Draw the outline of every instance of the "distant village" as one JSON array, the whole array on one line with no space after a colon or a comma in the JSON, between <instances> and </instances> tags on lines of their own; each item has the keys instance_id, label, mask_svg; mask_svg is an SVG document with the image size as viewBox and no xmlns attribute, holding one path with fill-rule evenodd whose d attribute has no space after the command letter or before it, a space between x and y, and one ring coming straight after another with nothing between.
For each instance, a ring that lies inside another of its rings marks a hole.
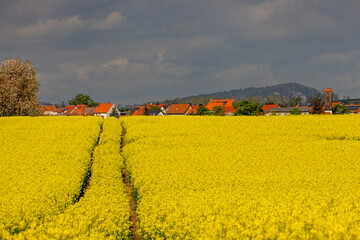
<instances>
[{"instance_id":1,"label":"distant village","mask_svg":"<svg viewBox=\"0 0 360 240\"><path fill-rule=\"evenodd\" d=\"M207 105L197 104L147 104L133 107L131 110L121 112L114 103L102 103L95 107L89 107L85 105L68 105L62 108L58 108L54 105L41 105L43 115L48 116L99 116L105 119L110 116L118 117L133 116L153 116L176 115L201 115L199 111L206 109L208 115L218 115L231 116L236 115L237 111L235 107L235 99L210 99ZM257 115L284 115L292 115L295 111L296 114L307 115L315 112L314 106L308 106L282 107L278 104L264 104ZM353 114L360 114L360 105L356 104L348 105L344 105L340 102L332 102L332 90L328 87L324 92L325 98L324 105L320 106L320 110L316 110L318 114L333 114L333 109L337 106L341 106L346 109L346 113ZM214 114L215 111L220 112L220 114Z\"/></svg>"}]
</instances>

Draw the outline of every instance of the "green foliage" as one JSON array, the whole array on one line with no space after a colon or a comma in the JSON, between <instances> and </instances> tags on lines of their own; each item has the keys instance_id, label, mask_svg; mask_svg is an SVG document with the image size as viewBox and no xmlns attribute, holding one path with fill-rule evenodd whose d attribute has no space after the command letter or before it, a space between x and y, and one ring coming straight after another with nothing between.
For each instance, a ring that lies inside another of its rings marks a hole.
<instances>
[{"instance_id":1,"label":"green foliage","mask_svg":"<svg viewBox=\"0 0 360 240\"><path fill-rule=\"evenodd\" d=\"M212 115L218 116L222 116L225 115L225 109L223 107L219 106L214 106L213 108Z\"/></svg>"},{"instance_id":2,"label":"green foliage","mask_svg":"<svg viewBox=\"0 0 360 240\"><path fill-rule=\"evenodd\" d=\"M337 104L333 107L332 112L334 114L349 114L350 112L345 105L339 104Z\"/></svg>"},{"instance_id":3,"label":"green foliage","mask_svg":"<svg viewBox=\"0 0 360 240\"><path fill-rule=\"evenodd\" d=\"M88 95L81 94L77 94L72 100L68 101L68 104L71 105L87 105L89 107L93 107L98 105L98 103L97 103Z\"/></svg>"},{"instance_id":4,"label":"green foliage","mask_svg":"<svg viewBox=\"0 0 360 240\"><path fill-rule=\"evenodd\" d=\"M210 110L204 106L202 105L200 105L195 115L210 115Z\"/></svg>"},{"instance_id":5,"label":"green foliage","mask_svg":"<svg viewBox=\"0 0 360 240\"><path fill-rule=\"evenodd\" d=\"M160 107L156 106L150 106L149 109L149 111L155 111L160 110Z\"/></svg>"},{"instance_id":6,"label":"green foliage","mask_svg":"<svg viewBox=\"0 0 360 240\"><path fill-rule=\"evenodd\" d=\"M295 108L289 111L290 115L301 115L302 112L301 111L299 108Z\"/></svg>"},{"instance_id":7,"label":"green foliage","mask_svg":"<svg viewBox=\"0 0 360 240\"><path fill-rule=\"evenodd\" d=\"M259 103L257 102L254 103L250 101L245 99L245 100L238 102L233 105L236 110L235 114L234 115L238 116L242 115L246 115L251 116L260 115L262 111L262 109Z\"/></svg>"},{"instance_id":8,"label":"green foliage","mask_svg":"<svg viewBox=\"0 0 360 240\"><path fill-rule=\"evenodd\" d=\"M39 80L36 75L37 71L29 60L23 61L18 58L16 59L7 59L1 62L0 69L0 116L33 116L40 115L40 107L38 95L39 91Z\"/></svg>"}]
</instances>

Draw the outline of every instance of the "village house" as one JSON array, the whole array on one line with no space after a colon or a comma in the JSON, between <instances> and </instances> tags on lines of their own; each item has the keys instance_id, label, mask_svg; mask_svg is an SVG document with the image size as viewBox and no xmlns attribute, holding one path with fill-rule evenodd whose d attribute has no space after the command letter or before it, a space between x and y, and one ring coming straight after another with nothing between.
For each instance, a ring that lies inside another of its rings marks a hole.
<instances>
[{"instance_id":1,"label":"village house","mask_svg":"<svg viewBox=\"0 0 360 240\"><path fill-rule=\"evenodd\" d=\"M152 116L164 116L165 115L164 110L149 110L147 115Z\"/></svg>"},{"instance_id":2,"label":"village house","mask_svg":"<svg viewBox=\"0 0 360 240\"><path fill-rule=\"evenodd\" d=\"M167 112L167 115L188 115L192 108L191 104L172 104Z\"/></svg>"},{"instance_id":3,"label":"village house","mask_svg":"<svg viewBox=\"0 0 360 240\"><path fill-rule=\"evenodd\" d=\"M280 108L280 105L278 104L265 104L263 107L263 114L266 115L270 115L270 109Z\"/></svg>"},{"instance_id":4,"label":"village house","mask_svg":"<svg viewBox=\"0 0 360 240\"><path fill-rule=\"evenodd\" d=\"M192 105L192 109L189 111L188 115L196 115L197 113L197 111L200 106L201 105Z\"/></svg>"},{"instance_id":5,"label":"village house","mask_svg":"<svg viewBox=\"0 0 360 240\"><path fill-rule=\"evenodd\" d=\"M360 105L354 104L350 104L352 105L346 105L347 108L350 112L350 114L360 114Z\"/></svg>"},{"instance_id":6,"label":"village house","mask_svg":"<svg viewBox=\"0 0 360 240\"><path fill-rule=\"evenodd\" d=\"M310 111L310 107L282 107L284 108L279 107L277 108L270 108L267 114L265 115L281 115L281 116L285 115L290 115L292 110L297 108L298 109L301 111L301 115L309 115Z\"/></svg>"},{"instance_id":7,"label":"village house","mask_svg":"<svg viewBox=\"0 0 360 240\"><path fill-rule=\"evenodd\" d=\"M56 106L54 105L41 105L42 114L45 116L48 116L52 114L52 113L56 108Z\"/></svg>"},{"instance_id":8,"label":"village house","mask_svg":"<svg viewBox=\"0 0 360 240\"><path fill-rule=\"evenodd\" d=\"M223 108L228 107L232 107L234 102L235 102L235 99L215 99L217 100L210 99L209 103L205 106L211 111L215 109L214 108L215 106L219 106Z\"/></svg>"},{"instance_id":9,"label":"village house","mask_svg":"<svg viewBox=\"0 0 360 240\"><path fill-rule=\"evenodd\" d=\"M231 116L236 112L236 110L233 106L235 99L218 99L214 100L212 98L206 106L210 111L213 111L215 106L219 106L225 110L225 111L224 115Z\"/></svg>"},{"instance_id":10,"label":"village house","mask_svg":"<svg viewBox=\"0 0 360 240\"><path fill-rule=\"evenodd\" d=\"M120 113L119 111L116 107L115 104L111 103L102 103L101 102L94 112L95 117L96 116L100 116L104 118L105 119L110 116L110 115L114 109L120 117Z\"/></svg>"}]
</instances>

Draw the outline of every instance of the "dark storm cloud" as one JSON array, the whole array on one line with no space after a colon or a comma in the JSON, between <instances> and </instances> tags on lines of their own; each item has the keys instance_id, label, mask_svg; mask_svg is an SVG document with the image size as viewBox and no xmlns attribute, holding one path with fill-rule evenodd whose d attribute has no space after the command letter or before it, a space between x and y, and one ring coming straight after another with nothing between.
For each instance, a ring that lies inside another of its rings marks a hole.
<instances>
[{"instance_id":1,"label":"dark storm cloud","mask_svg":"<svg viewBox=\"0 0 360 240\"><path fill-rule=\"evenodd\" d=\"M311 1L289 0L258 1L170 0L99 1L91 0L72 1L68 0L47 1L43 0L10 0L1 2L0 15L0 51L2 58L17 57L30 59L39 70L41 82L41 96L43 100L56 102L69 99L77 93L89 94L98 101L113 101L117 103L137 103L222 90L227 90L253 86L263 86L287 82L297 82L319 88L330 87L342 95L359 96L360 84L360 49L358 45L360 32L358 28L360 3L356 1L315 0Z\"/></svg>"}]
</instances>

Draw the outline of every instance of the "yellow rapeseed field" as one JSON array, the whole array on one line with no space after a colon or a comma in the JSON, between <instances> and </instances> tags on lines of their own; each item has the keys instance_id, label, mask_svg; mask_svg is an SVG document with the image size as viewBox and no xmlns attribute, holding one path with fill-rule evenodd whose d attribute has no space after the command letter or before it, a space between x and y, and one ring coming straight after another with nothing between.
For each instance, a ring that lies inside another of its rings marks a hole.
<instances>
[{"instance_id":1,"label":"yellow rapeseed field","mask_svg":"<svg viewBox=\"0 0 360 240\"><path fill-rule=\"evenodd\" d=\"M78 198L90 163L92 149L96 142L100 131L102 120L94 117L86 118L68 118L64 117L54 118L10 117L12 118L0 118L0 239L22 231L64 210Z\"/></svg>"},{"instance_id":2,"label":"yellow rapeseed field","mask_svg":"<svg viewBox=\"0 0 360 240\"><path fill-rule=\"evenodd\" d=\"M161 117L139 117L123 118L126 129L126 145L123 152L127 168L131 172L132 182L137 191L139 220L141 234L146 239L360 239L360 116L323 116L253 117L181 117L177 116Z\"/></svg>"},{"instance_id":3,"label":"yellow rapeseed field","mask_svg":"<svg viewBox=\"0 0 360 240\"><path fill-rule=\"evenodd\" d=\"M44 117L40 118L0 118L1 133L0 160L1 180L0 193L0 239L124 239L129 238L129 222L130 212L128 195L122 182L123 161L120 152L120 145L122 129L120 122L114 118L109 118L104 121L97 117ZM85 176L89 171L91 157L93 162L91 172L90 184L82 197L78 200ZM103 128L98 146L94 147L99 136L101 127Z\"/></svg>"},{"instance_id":4,"label":"yellow rapeseed field","mask_svg":"<svg viewBox=\"0 0 360 240\"><path fill-rule=\"evenodd\" d=\"M122 119L90 117L26 117L0 118L0 239L130 239L130 210L128 193L123 182L122 171L125 167L129 171L138 205L136 209L139 220L139 233L146 239L360 239L360 147L359 116L323 116L218 117L202 116L132 117ZM125 147L120 150L122 123L125 127ZM90 181L84 191L84 183L91 171Z\"/></svg>"}]
</instances>

